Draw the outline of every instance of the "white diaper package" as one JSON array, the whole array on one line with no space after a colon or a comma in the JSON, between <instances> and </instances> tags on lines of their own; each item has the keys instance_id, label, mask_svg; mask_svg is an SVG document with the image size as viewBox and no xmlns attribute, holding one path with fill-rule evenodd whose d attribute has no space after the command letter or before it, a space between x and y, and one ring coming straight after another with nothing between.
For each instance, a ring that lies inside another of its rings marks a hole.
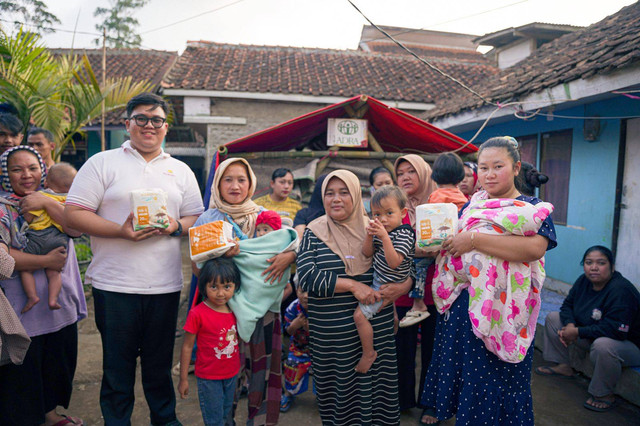
<instances>
[{"instance_id":1,"label":"white diaper package","mask_svg":"<svg viewBox=\"0 0 640 426\"><path fill-rule=\"evenodd\" d=\"M436 250L441 248L443 241L447 238L456 234L458 226L458 209L456 205L452 203L431 203L417 206L416 211L416 233L418 246L428 250Z\"/></svg>"},{"instance_id":2,"label":"white diaper package","mask_svg":"<svg viewBox=\"0 0 640 426\"><path fill-rule=\"evenodd\" d=\"M151 227L166 229L169 225L169 218L167 208L167 204L168 198L167 194L164 190L156 188L135 190L130 192L131 206L134 216L134 230L136 231Z\"/></svg>"},{"instance_id":3,"label":"white diaper package","mask_svg":"<svg viewBox=\"0 0 640 426\"><path fill-rule=\"evenodd\" d=\"M233 228L230 223L223 221L214 221L195 227L189 228L189 238L190 254L191 260L197 263L201 263L213 258L219 257L225 253L230 248L234 246L233 232Z\"/></svg>"}]
</instances>

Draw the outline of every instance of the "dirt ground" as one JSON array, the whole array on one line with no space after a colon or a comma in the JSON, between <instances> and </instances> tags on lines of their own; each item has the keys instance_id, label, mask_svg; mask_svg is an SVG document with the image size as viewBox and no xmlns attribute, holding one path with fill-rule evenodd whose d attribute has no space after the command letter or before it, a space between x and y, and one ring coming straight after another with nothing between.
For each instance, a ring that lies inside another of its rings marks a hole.
<instances>
[{"instance_id":1,"label":"dirt ground","mask_svg":"<svg viewBox=\"0 0 640 426\"><path fill-rule=\"evenodd\" d=\"M564 379L541 377L534 374L532 378L532 387L536 425L547 426L563 425L598 426L609 425L613 426L640 425L640 408L620 399L615 409L607 413L594 413L581 407L587 396L588 380L583 378L571 379ZM95 325L93 314L93 301L88 299L89 317L79 323L79 356L74 385L74 391L68 413L82 418L87 426L103 424L99 404L99 392L102 373L102 353L100 337ZM295 399L290 412L280 414L280 425L321 425L313 394L309 391ZM202 425L196 389L195 377L190 375L191 395L185 400L177 399L177 418L185 425ZM149 415L141 386L138 370L138 378L136 384L136 400L132 420L133 426L149 424ZM417 425L421 411L416 408L401 414L401 425ZM186 314L188 291L185 285L182 294L178 323L183 325ZM236 419L238 425L245 424L247 411L245 398L240 403ZM177 362L182 341L181 337L175 341L174 358ZM544 365L541 353L536 350L533 366ZM185 283L190 279L190 269L185 255L184 263ZM441 424L450 425L455 424L455 420L451 419ZM177 387L177 380L174 376L174 382Z\"/></svg>"}]
</instances>

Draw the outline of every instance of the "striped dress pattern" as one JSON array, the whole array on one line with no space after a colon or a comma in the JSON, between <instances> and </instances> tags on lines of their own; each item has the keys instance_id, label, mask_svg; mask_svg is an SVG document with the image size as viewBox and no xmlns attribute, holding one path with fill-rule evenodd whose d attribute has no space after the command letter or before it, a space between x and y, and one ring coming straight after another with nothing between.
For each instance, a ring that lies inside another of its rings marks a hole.
<instances>
[{"instance_id":1,"label":"striped dress pattern","mask_svg":"<svg viewBox=\"0 0 640 426\"><path fill-rule=\"evenodd\" d=\"M355 367L361 357L362 349L353 318L358 302L351 293L334 293L337 277L347 277L343 261L307 228L304 234L298 256L297 264L300 286L309 293L308 314L309 318L311 355L317 394L318 406L323 425L399 425L399 412L396 352L393 330L393 306L388 306L371 319L374 332L374 347L378 355L372 367L367 374L355 373ZM372 282L373 269L364 274L351 278L370 286Z\"/></svg>"}]
</instances>

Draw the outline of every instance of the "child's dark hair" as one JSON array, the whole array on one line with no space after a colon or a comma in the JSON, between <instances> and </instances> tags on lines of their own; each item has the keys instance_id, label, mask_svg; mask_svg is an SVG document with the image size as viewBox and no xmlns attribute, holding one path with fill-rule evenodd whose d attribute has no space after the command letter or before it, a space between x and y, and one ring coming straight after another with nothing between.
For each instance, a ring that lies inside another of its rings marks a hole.
<instances>
[{"instance_id":1,"label":"child's dark hair","mask_svg":"<svg viewBox=\"0 0 640 426\"><path fill-rule=\"evenodd\" d=\"M543 184L548 183L549 177L541 173L530 163L526 162L522 162L520 171L515 181L515 184L518 191L524 195L534 196L535 192L535 188L539 187Z\"/></svg>"},{"instance_id":2,"label":"child's dark hair","mask_svg":"<svg viewBox=\"0 0 640 426\"><path fill-rule=\"evenodd\" d=\"M611 250L604 246L599 245L595 245L590 247L586 250L580 263L583 266L586 258L592 251L597 251L603 254L608 260L612 268L615 266L615 261L614 256Z\"/></svg>"},{"instance_id":3,"label":"child's dark hair","mask_svg":"<svg viewBox=\"0 0 640 426\"><path fill-rule=\"evenodd\" d=\"M379 174L383 174L381 173L387 174L391 176L393 181L393 177L392 173L386 168L381 166L377 167L372 170L369 176L369 181L371 185L373 185L375 180L375 177Z\"/></svg>"},{"instance_id":4,"label":"child's dark hair","mask_svg":"<svg viewBox=\"0 0 640 426\"><path fill-rule=\"evenodd\" d=\"M478 154L478 158L485 148L501 148L505 149L513 161L514 165L521 160L520 153L518 149L519 144L516 139L510 136L503 136L499 137L495 137L491 138L486 141L481 145Z\"/></svg>"},{"instance_id":5,"label":"child's dark hair","mask_svg":"<svg viewBox=\"0 0 640 426\"><path fill-rule=\"evenodd\" d=\"M393 185L385 185L375 191L370 201L370 205L377 208L381 206L381 201L386 198L390 197L396 200L400 208L401 209L405 208L407 203L407 197L405 193L397 186Z\"/></svg>"},{"instance_id":6,"label":"child's dark hair","mask_svg":"<svg viewBox=\"0 0 640 426\"><path fill-rule=\"evenodd\" d=\"M6 113L0 113L0 126L4 127L8 131L16 135L22 132L23 124L18 117L12 114Z\"/></svg>"},{"instance_id":7,"label":"child's dark hair","mask_svg":"<svg viewBox=\"0 0 640 426\"><path fill-rule=\"evenodd\" d=\"M433 165L433 169L431 177L438 185L458 185L465 177L464 164L459 156L454 153L443 153L437 157Z\"/></svg>"},{"instance_id":8,"label":"child's dark hair","mask_svg":"<svg viewBox=\"0 0 640 426\"><path fill-rule=\"evenodd\" d=\"M274 181L278 178L280 178L284 177L288 174L291 174L293 178L293 174L291 170L287 168L278 168L273 171L271 178L272 181Z\"/></svg>"},{"instance_id":9,"label":"child's dark hair","mask_svg":"<svg viewBox=\"0 0 640 426\"><path fill-rule=\"evenodd\" d=\"M206 299L206 287L208 283L214 282L226 283L231 282L235 284L235 288L236 292L240 288L241 282L240 272L234 262L230 259L222 257L207 260L201 270L198 281L198 290L201 297L197 304Z\"/></svg>"}]
</instances>

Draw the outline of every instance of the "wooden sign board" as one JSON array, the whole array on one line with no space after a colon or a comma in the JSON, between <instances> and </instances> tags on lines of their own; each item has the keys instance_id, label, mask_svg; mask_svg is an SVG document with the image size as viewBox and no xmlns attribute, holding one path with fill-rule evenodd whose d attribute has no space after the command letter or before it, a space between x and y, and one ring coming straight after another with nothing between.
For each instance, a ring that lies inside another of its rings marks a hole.
<instances>
[{"instance_id":1,"label":"wooden sign board","mask_svg":"<svg viewBox=\"0 0 640 426\"><path fill-rule=\"evenodd\" d=\"M355 148L368 148L368 141L367 120L361 119L341 118L333 119L328 119L327 146L333 146Z\"/></svg>"}]
</instances>

